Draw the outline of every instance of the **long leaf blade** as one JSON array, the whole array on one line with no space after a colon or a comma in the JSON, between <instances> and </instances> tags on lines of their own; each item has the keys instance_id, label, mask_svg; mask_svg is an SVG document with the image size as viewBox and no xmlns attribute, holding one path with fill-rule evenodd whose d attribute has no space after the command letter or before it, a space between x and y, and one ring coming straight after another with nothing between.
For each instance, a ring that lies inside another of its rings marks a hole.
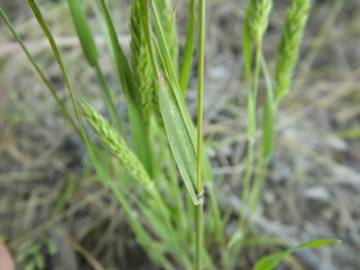
<instances>
[{"instance_id":1,"label":"long leaf blade","mask_svg":"<svg viewBox=\"0 0 360 270\"><path fill-rule=\"evenodd\" d=\"M190 136L186 129L185 123L181 120L181 114L177 107L172 101L168 91L162 87L159 92L159 96L160 106L169 143L173 154L183 179L185 185L194 204L199 204L195 190L196 168L196 156L194 148L191 142Z\"/></svg>"},{"instance_id":2,"label":"long leaf blade","mask_svg":"<svg viewBox=\"0 0 360 270\"><path fill-rule=\"evenodd\" d=\"M339 244L340 242L339 240L333 239L319 239L302 244L294 248L284 251L266 256L259 260L256 264L253 270L271 270L273 269L279 264L287 257L291 255L294 252L301 249L310 248L318 248L324 246Z\"/></svg>"}]
</instances>

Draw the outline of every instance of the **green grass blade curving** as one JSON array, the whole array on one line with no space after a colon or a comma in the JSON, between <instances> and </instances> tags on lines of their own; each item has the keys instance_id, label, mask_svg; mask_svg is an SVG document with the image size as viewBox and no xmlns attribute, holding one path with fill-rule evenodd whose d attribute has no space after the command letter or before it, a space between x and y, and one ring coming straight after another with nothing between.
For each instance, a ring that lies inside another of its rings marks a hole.
<instances>
[{"instance_id":1,"label":"green grass blade curving","mask_svg":"<svg viewBox=\"0 0 360 270\"><path fill-rule=\"evenodd\" d=\"M325 246L333 245L341 243L341 241L333 239L327 239L323 240L316 240L308 242L291 249L277 253L266 256L259 260L254 267L253 270L270 270L275 269L275 267L279 265L285 258L289 256L294 252L301 249L310 248L317 248Z\"/></svg>"}]
</instances>

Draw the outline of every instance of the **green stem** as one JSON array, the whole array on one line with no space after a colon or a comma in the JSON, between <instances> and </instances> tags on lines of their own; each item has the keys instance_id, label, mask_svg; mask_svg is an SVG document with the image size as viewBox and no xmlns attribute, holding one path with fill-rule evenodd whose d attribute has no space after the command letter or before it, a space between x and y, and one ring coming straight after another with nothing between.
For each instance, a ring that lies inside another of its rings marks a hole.
<instances>
[{"instance_id":1,"label":"green stem","mask_svg":"<svg viewBox=\"0 0 360 270\"><path fill-rule=\"evenodd\" d=\"M113 123L117 130L120 134L123 134L121 125L121 121L111 94L104 75L99 65L98 64L94 67L97 76L100 83L102 93L108 112Z\"/></svg>"},{"instance_id":2,"label":"green stem","mask_svg":"<svg viewBox=\"0 0 360 270\"><path fill-rule=\"evenodd\" d=\"M198 62L198 91L197 122L197 189L199 204L197 207L196 222L196 261L195 270L202 270L202 259L203 237L204 230L203 225L203 181L202 177L203 171L203 104L204 82L204 70L205 48L205 0L199 0L199 8L198 12L199 20L199 45Z\"/></svg>"},{"instance_id":3,"label":"green stem","mask_svg":"<svg viewBox=\"0 0 360 270\"><path fill-rule=\"evenodd\" d=\"M245 204L248 202L250 190L250 183L251 177L253 173L253 166L255 155L254 157L255 151L256 129L256 109L257 97L259 82L260 71L261 63L261 43L256 45L255 60L255 65L253 73L253 87L250 91L249 95L251 95L251 99L253 103L252 110L247 112L253 116L253 124L252 131L248 138L248 152L246 158L246 168L244 177L243 182L243 200ZM242 217L241 223L244 224L244 217ZM249 120L249 115L248 118Z\"/></svg>"}]
</instances>

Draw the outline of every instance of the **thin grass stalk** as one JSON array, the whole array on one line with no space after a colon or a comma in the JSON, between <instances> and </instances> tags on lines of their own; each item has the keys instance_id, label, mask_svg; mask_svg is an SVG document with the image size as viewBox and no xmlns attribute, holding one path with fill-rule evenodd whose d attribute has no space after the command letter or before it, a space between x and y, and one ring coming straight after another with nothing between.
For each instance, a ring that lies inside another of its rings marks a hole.
<instances>
[{"instance_id":1,"label":"thin grass stalk","mask_svg":"<svg viewBox=\"0 0 360 270\"><path fill-rule=\"evenodd\" d=\"M243 190L242 197L245 204L247 202L250 191L250 181L253 174L253 170L255 157L255 151L256 129L257 125L256 120L256 109L261 65L262 43L264 35L268 25L269 16L272 6L272 0L249 0L244 23L243 38L245 69L245 79L248 92L247 111L247 131L248 151L246 159L246 167L243 182ZM255 55L254 63L254 67L252 70L252 61L253 59L252 52L253 50ZM244 226L244 216L241 222Z\"/></svg>"},{"instance_id":2,"label":"thin grass stalk","mask_svg":"<svg viewBox=\"0 0 360 270\"><path fill-rule=\"evenodd\" d=\"M121 120L118 112L116 108L116 103L115 105L114 99L111 93L106 79L105 76L100 67L98 63L95 67L95 71L98 79L100 83L100 86L102 90L103 99L105 100L106 107L112 121L112 122L116 128L120 133L124 132L123 128L121 124Z\"/></svg>"},{"instance_id":3,"label":"thin grass stalk","mask_svg":"<svg viewBox=\"0 0 360 270\"><path fill-rule=\"evenodd\" d=\"M55 40L48 27L39 8L34 0L29 0L27 1L33 12L38 22L46 36L48 40L56 61L57 61L64 78L64 82L68 91L68 94L70 98L71 102L77 121L80 122L80 116L78 112L77 107L75 95L64 64L59 50L56 44Z\"/></svg>"},{"instance_id":4,"label":"thin grass stalk","mask_svg":"<svg viewBox=\"0 0 360 270\"><path fill-rule=\"evenodd\" d=\"M198 57L198 76L197 119L197 184L198 200L201 202L197 205L196 226L196 261L195 270L202 270L202 250L204 247L203 239L204 231L204 220L203 206L204 202L203 175L203 107L204 85L204 73L205 51L205 19L206 5L205 0L199 0L199 8L198 12L199 20L199 37L198 44L199 48Z\"/></svg>"},{"instance_id":5,"label":"thin grass stalk","mask_svg":"<svg viewBox=\"0 0 360 270\"><path fill-rule=\"evenodd\" d=\"M65 105L58 95L55 89L41 68L36 62L34 57L27 48L21 38L17 33L13 25L6 14L0 5L0 15L3 20L14 37L20 46L37 73L41 79L52 95L63 114L64 114L65 118L73 129L74 129L76 133L80 135L80 132L74 120L65 106Z\"/></svg>"},{"instance_id":6,"label":"thin grass stalk","mask_svg":"<svg viewBox=\"0 0 360 270\"><path fill-rule=\"evenodd\" d=\"M260 66L261 44L256 44L255 51L256 49L255 56L255 65L253 73L252 82L253 82L252 86L253 88L249 90L248 97L248 107L247 111L248 115L248 152L246 158L246 165L245 174L243 180L243 199L245 203L247 201L250 190L250 182L253 171L253 168L255 156L255 151L256 129L256 109L258 90L259 86Z\"/></svg>"}]
</instances>

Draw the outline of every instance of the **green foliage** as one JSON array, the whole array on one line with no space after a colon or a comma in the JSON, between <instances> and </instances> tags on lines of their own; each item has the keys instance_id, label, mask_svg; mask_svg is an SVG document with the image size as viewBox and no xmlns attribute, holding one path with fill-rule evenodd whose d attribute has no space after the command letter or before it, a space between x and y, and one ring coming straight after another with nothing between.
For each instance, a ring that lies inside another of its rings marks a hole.
<instances>
[{"instance_id":1,"label":"green foliage","mask_svg":"<svg viewBox=\"0 0 360 270\"><path fill-rule=\"evenodd\" d=\"M287 257L291 255L292 253L302 249L313 248L318 248L320 247L338 244L341 242L338 240L331 240L333 239L323 240L319 239L302 244L294 248L288 249L288 250L269 255L262 258L257 262L254 268L254 270L271 270L273 269L279 264Z\"/></svg>"},{"instance_id":2,"label":"green foliage","mask_svg":"<svg viewBox=\"0 0 360 270\"><path fill-rule=\"evenodd\" d=\"M80 40L81 45L84 53L90 65L94 67L98 65L98 53L94 38L89 27L86 16L80 1L76 0L68 0L69 5L71 13L74 23L77 34Z\"/></svg>"},{"instance_id":3,"label":"green foliage","mask_svg":"<svg viewBox=\"0 0 360 270\"><path fill-rule=\"evenodd\" d=\"M127 116L128 122L121 123L114 94L110 89L100 66L98 52L85 10L80 0L68 0L71 15L85 58L94 71L99 82L104 104L110 116L110 122L101 116L93 107L76 95L60 51L39 7L34 0L27 0L49 43L52 54L60 68L71 103L71 109L67 108L60 98L43 70L26 47L5 13L0 6L0 14L69 122L88 149L89 159L94 167L100 182L109 189L121 205L137 240L155 263L165 269L232 269L237 264L241 248L252 242L247 237L252 224L252 218L259 203L268 165L275 147L277 103L288 93L293 68L296 62L300 43L310 5L307 0L293 0L287 16L279 48L274 80L270 74L262 50L262 46L272 7L272 0L249 0L244 19L243 36L245 87L248 92L247 103L247 131L248 149L243 180L243 198L244 212L239 213L239 226L232 236L227 234L229 221L226 209L221 209L217 200L216 185L211 176L211 168L203 140L203 116L205 37L205 0L189 1L189 17L183 58L179 60L179 47L174 9L171 0L131 1L130 11L131 55L129 59L123 50L106 0L98 0L110 50L110 54L118 80L128 107ZM184 97L188 86L193 60L196 33L198 33L198 85L197 128L194 124ZM317 240L260 260L255 269L270 269L297 249L317 247L326 244L333 244L334 240ZM261 89L260 79L265 79L265 99L263 104L259 104L258 93ZM91 138L83 120L91 126L102 146ZM60 200L59 208L72 193L70 189ZM260 125L261 138L259 143L256 135ZM208 206L203 210L204 199L209 199ZM258 107L262 108L262 117L258 117ZM154 115L160 118L157 125L153 118ZM108 155L106 149L110 150L113 155ZM273 92L273 83L277 86ZM41 265L41 258L37 263Z\"/></svg>"},{"instance_id":4,"label":"green foliage","mask_svg":"<svg viewBox=\"0 0 360 270\"><path fill-rule=\"evenodd\" d=\"M189 81L192 66L195 41L195 37L196 33L195 31L196 13L196 4L195 0L190 0L189 3L188 14L189 14L187 31L186 34L186 39L184 51L184 55L180 76L180 85L181 89L184 94L186 93Z\"/></svg>"},{"instance_id":5,"label":"green foliage","mask_svg":"<svg viewBox=\"0 0 360 270\"><path fill-rule=\"evenodd\" d=\"M152 2L158 11L158 17L160 20L163 27L164 35L166 36L167 44L168 45L170 58L175 68L177 69L179 49L178 34L177 34L175 14L173 10L172 0L157 0Z\"/></svg>"}]
</instances>

